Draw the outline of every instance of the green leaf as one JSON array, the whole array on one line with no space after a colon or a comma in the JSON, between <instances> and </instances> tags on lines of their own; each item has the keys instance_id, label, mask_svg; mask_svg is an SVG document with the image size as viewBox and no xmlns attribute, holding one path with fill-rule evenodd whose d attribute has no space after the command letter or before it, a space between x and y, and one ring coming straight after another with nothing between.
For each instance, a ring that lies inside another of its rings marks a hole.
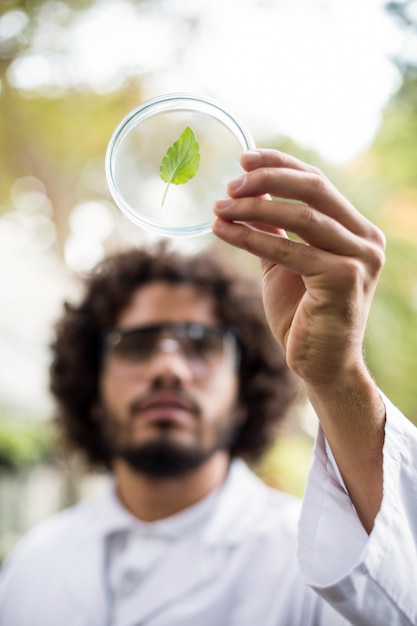
<instances>
[{"instance_id":1,"label":"green leaf","mask_svg":"<svg viewBox=\"0 0 417 626\"><path fill-rule=\"evenodd\" d=\"M161 206L163 207L170 184L172 183L177 185L186 183L195 175L199 168L200 160L199 144L192 129L188 126L183 132L180 137L168 150L161 163L160 170L160 177L167 185L162 200Z\"/></svg>"}]
</instances>

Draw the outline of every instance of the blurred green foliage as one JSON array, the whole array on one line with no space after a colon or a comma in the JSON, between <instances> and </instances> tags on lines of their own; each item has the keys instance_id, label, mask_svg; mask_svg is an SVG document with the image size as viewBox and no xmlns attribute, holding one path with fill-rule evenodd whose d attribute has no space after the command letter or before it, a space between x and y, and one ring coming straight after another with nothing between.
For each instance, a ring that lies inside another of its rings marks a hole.
<instances>
[{"instance_id":1,"label":"blurred green foliage","mask_svg":"<svg viewBox=\"0 0 417 626\"><path fill-rule=\"evenodd\" d=\"M313 446L313 442L312 438L301 434L292 434L290 435L282 435L265 455L260 464L255 470L262 479L265 482L275 488L282 490L295 496L301 498L304 494L306 479L311 461L311 455Z\"/></svg>"},{"instance_id":2,"label":"blurred green foliage","mask_svg":"<svg viewBox=\"0 0 417 626\"><path fill-rule=\"evenodd\" d=\"M11 210L10 189L16 179L26 176L32 176L42 181L52 205L54 219L58 236L58 247L62 251L68 231L68 220L71 210L81 195L83 199L107 198L107 188L102 193L80 186L84 167L93 159L98 158L103 161L110 135L121 118L138 103L140 95L134 84L122 92L110 95L99 95L91 92L77 91L65 96L50 98L35 93L29 98L15 90L6 87L1 98L0 135L2 139L0 146L0 164L2 175L0 179L0 213Z\"/></svg>"},{"instance_id":3,"label":"blurred green foliage","mask_svg":"<svg viewBox=\"0 0 417 626\"><path fill-rule=\"evenodd\" d=\"M22 419L0 416L0 469L13 470L20 470L29 468L37 464L51 460L55 454L56 442L51 424L31 419Z\"/></svg>"}]
</instances>

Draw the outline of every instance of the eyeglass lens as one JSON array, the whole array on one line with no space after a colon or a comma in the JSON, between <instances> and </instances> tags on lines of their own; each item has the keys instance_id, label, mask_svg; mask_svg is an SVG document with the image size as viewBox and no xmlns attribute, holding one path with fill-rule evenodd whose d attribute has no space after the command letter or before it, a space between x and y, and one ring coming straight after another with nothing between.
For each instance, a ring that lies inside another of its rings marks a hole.
<instances>
[{"instance_id":1,"label":"eyeglass lens","mask_svg":"<svg viewBox=\"0 0 417 626\"><path fill-rule=\"evenodd\" d=\"M219 327L212 327L199 324L168 324L163 324L124 330L118 330L110 331L106 336L105 344L107 359L112 358L125 363L139 364L148 362L158 350L166 352L180 352L190 362L211 367L220 363L228 357L233 361L236 352L234 337L229 330Z\"/></svg>"}]
</instances>

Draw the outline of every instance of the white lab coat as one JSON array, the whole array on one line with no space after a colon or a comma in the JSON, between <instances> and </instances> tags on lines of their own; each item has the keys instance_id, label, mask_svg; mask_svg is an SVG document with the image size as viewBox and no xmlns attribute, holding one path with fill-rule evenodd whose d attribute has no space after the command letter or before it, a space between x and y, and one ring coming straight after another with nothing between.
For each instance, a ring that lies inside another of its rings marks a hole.
<instances>
[{"instance_id":1,"label":"white lab coat","mask_svg":"<svg viewBox=\"0 0 417 626\"><path fill-rule=\"evenodd\" d=\"M341 626L349 623L330 607L329 602L358 626L417 626L417 599L416 514L411 510L417 499L417 488L411 461L417 459L417 431L389 405L385 461L385 489L384 502L371 536L365 534L341 485L323 438L319 436L301 519L299 541L300 563L314 591L306 585L296 558L297 540L296 533L299 505L293 498L272 490L261 483L241 461L234 462L229 476L201 533L183 537L143 579L134 592L126 596L116 624L112 622L106 570L106 535L108 531L109 501L108 494L93 502L84 502L53 517L23 539L0 576L0 626L119 626ZM399 449L403 458L396 456Z\"/></svg>"},{"instance_id":2,"label":"white lab coat","mask_svg":"<svg viewBox=\"0 0 417 626\"><path fill-rule=\"evenodd\" d=\"M298 552L300 564L308 582L318 593L357 626L417 626L417 429L381 394L386 406L386 421L384 451L383 501L372 531L369 537L364 533L345 489L341 488L342 480L322 433L319 432L301 515Z\"/></svg>"}]
</instances>

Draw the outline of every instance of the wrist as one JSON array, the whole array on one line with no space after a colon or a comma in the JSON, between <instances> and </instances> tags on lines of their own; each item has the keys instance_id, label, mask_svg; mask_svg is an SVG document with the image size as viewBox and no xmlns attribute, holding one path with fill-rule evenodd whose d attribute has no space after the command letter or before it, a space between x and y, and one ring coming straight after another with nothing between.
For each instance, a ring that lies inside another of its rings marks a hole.
<instances>
[{"instance_id":1,"label":"wrist","mask_svg":"<svg viewBox=\"0 0 417 626\"><path fill-rule=\"evenodd\" d=\"M368 370L364 367L351 372L346 376L326 387L322 385L305 385L307 394L320 422L358 516L367 532L371 531L382 501L383 477L383 449L385 433L385 407L377 386Z\"/></svg>"},{"instance_id":2,"label":"wrist","mask_svg":"<svg viewBox=\"0 0 417 626\"><path fill-rule=\"evenodd\" d=\"M333 377L330 383L316 382L303 383L306 394L315 410L324 430L332 429L340 424L354 423L357 418L360 425L358 432L367 426L374 427L383 423L385 415L385 408L377 386L371 374L364 363L354 367L337 377Z\"/></svg>"},{"instance_id":3,"label":"wrist","mask_svg":"<svg viewBox=\"0 0 417 626\"><path fill-rule=\"evenodd\" d=\"M385 434L385 406L378 388L369 371L364 367L348 374L339 381L325 388L321 386L306 386L306 392L318 418L322 429L330 445L350 494L354 499L356 481L367 481L374 475L373 484L379 488L374 492L380 494L382 487L382 452Z\"/></svg>"},{"instance_id":4,"label":"wrist","mask_svg":"<svg viewBox=\"0 0 417 626\"><path fill-rule=\"evenodd\" d=\"M365 363L363 361L356 362L351 366L345 367L338 372L333 371L327 376L322 378L317 376L308 380L303 381L305 390L309 398L325 402L334 401L351 394L358 395L374 393L377 387L375 382Z\"/></svg>"}]
</instances>

